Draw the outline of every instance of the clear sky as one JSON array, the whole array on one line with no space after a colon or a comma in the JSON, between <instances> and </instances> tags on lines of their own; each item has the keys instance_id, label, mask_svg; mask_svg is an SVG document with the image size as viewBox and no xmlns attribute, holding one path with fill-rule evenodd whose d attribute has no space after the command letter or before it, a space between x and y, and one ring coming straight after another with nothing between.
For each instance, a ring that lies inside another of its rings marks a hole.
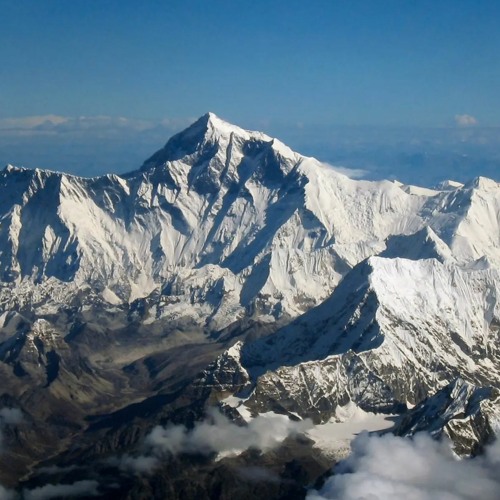
<instances>
[{"instance_id":1,"label":"clear sky","mask_svg":"<svg viewBox=\"0 0 500 500\"><path fill-rule=\"evenodd\" d=\"M131 0L0 0L0 131L40 122L28 117L45 117L54 124L77 119L80 130L95 123L82 123L81 116L112 120L123 116L142 132L152 123L172 131L209 110L241 126L269 131L297 128L338 126L409 127L500 126L500 0L323 0L300 1L290 0L182 0L147 1ZM6 146L0 140L0 162Z\"/></svg>"}]
</instances>

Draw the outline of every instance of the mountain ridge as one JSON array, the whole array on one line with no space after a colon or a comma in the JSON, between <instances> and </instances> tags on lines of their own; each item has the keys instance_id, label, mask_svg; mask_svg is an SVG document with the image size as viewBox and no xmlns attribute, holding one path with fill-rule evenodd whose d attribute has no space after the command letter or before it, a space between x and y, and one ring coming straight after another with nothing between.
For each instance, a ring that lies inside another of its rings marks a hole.
<instances>
[{"instance_id":1,"label":"mountain ridge","mask_svg":"<svg viewBox=\"0 0 500 500\"><path fill-rule=\"evenodd\" d=\"M8 166L0 174L0 373L9 384L4 397L32 421L49 420L53 447L24 430L8 442L26 468L50 450L56 464L135 450L154 425L169 423L195 425L214 405L239 424L270 411L320 424L333 420L346 405L368 412L408 415L408 430L424 428L437 400L446 418L463 420L456 435L464 451L479 449L499 420L496 396L477 407L465 400L489 386L494 394L500 386L500 355L497 349L500 327L500 185L482 177L465 185L450 182L435 190L388 181L375 182L351 179L315 159L303 156L263 133L246 131L208 114L172 138L133 173L88 178ZM453 395L460 399L466 418L447 410ZM479 422L485 414L489 424L469 432L467 417ZM81 451L68 447L75 439L81 440ZM16 474L0 456L11 478Z\"/></svg>"}]
</instances>

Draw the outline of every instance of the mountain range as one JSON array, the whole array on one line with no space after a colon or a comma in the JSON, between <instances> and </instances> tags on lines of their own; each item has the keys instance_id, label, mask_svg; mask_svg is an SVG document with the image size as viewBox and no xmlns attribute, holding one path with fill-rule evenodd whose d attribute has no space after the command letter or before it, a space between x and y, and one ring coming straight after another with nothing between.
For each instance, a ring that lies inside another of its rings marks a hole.
<instances>
[{"instance_id":1,"label":"mountain range","mask_svg":"<svg viewBox=\"0 0 500 500\"><path fill-rule=\"evenodd\" d=\"M423 430L451 439L457 455L476 455L493 439L500 422L500 183L480 177L464 184L448 180L431 189L387 181L354 180L315 159L300 155L264 133L246 131L209 113L170 140L133 173L88 178L8 165L0 174L0 372L4 381L0 406L23 417L14 420L1 417L0 481L7 487L30 493L49 484L76 485L86 481L86 493L113 498L206 498L265 495L271 498L304 498L305 492L341 455L326 455L325 444L297 424L316 427L350 423L347 414L384 415L396 421L391 432L407 436ZM273 417L285 419L287 432L276 446L251 447L231 451L192 445L191 436L202 438L203 422L209 419L213 428L260 429L258 422ZM172 425L184 429L181 451L158 452L155 429L163 429L173 443Z\"/></svg>"}]
</instances>

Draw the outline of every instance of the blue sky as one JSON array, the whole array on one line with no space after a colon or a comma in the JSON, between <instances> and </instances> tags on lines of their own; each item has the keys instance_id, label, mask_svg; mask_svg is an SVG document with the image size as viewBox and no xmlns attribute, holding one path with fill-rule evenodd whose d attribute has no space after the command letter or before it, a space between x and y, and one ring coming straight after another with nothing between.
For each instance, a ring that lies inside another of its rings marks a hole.
<instances>
[{"instance_id":1,"label":"blue sky","mask_svg":"<svg viewBox=\"0 0 500 500\"><path fill-rule=\"evenodd\" d=\"M160 140L143 138L149 125L166 140L169 134L209 110L243 127L260 129L280 135L312 151L306 140L313 128L328 148L332 127L409 127L413 128L500 127L500 2L493 0L423 0L237 1L178 1L84 0L0 1L2 25L0 49L0 161L17 161L10 157L17 151L2 136L1 129L22 128L30 117L48 116L49 121L68 120L73 124L82 116L93 119L78 123L79 129L91 126L99 116L119 135L127 126L117 124L116 117L126 117L132 131L140 130L145 147ZM115 154L127 156L123 148ZM113 154L112 145L108 144L108 154Z\"/></svg>"}]
</instances>

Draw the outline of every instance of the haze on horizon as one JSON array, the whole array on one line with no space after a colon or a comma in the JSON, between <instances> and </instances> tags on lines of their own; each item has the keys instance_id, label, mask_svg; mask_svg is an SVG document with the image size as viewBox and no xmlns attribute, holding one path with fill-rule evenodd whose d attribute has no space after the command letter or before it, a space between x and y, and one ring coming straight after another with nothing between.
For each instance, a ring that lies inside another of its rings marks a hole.
<instances>
[{"instance_id":1,"label":"haze on horizon","mask_svg":"<svg viewBox=\"0 0 500 500\"><path fill-rule=\"evenodd\" d=\"M294 1L238 3L226 1L150 2L141 5L130 0L105 2L49 0L45 2L0 0L3 21L0 53L0 163L49 168L87 176L134 170L172 135L209 110L244 128L261 130L279 138L299 152L348 168L367 178L397 178L403 181L430 185L450 176L462 182L480 174L500 180L499 66L497 62L500 45L500 4L492 0L453 0L412 2L403 0L316 1L313 6Z\"/></svg>"}]
</instances>

